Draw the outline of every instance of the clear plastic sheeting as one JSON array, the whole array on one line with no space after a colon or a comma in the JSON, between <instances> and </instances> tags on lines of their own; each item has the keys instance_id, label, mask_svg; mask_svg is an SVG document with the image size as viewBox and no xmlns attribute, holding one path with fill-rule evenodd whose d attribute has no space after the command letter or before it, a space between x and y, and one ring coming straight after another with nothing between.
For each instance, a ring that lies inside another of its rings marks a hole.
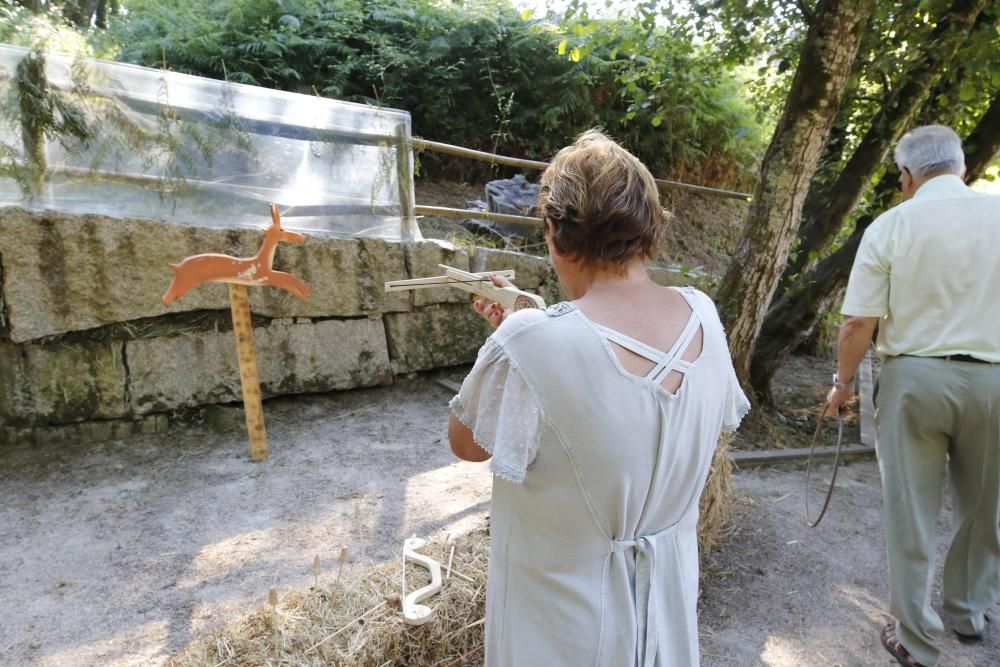
<instances>
[{"instance_id":1,"label":"clear plastic sheeting","mask_svg":"<svg viewBox=\"0 0 1000 667\"><path fill-rule=\"evenodd\" d=\"M175 223L220 227L260 227L270 224L269 202L278 204L284 227L309 233L411 240L420 235L413 216L413 189L409 113L331 100L129 65L47 54L42 87L24 85L27 67L17 68L31 53L23 48L0 45L0 205L164 220ZM24 117L47 104L58 111L43 135L26 133ZM75 133L63 120L80 118Z\"/></svg>"}]
</instances>

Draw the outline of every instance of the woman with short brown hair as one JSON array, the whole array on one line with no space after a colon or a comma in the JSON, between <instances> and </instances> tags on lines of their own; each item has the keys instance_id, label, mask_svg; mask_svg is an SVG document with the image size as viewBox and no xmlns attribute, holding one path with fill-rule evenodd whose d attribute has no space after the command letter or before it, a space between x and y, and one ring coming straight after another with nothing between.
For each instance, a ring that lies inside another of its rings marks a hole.
<instances>
[{"instance_id":1,"label":"woman with short brown hair","mask_svg":"<svg viewBox=\"0 0 1000 667\"><path fill-rule=\"evenodd\" d=\"M589 265L625 268L634 258L653 259L657 253L669 215L659 204L659 194L653 177L637 158L599 131L591 130L580 136L574 144L561 150L542 176L538 208L546 224L546 232L559 255L571 257Z\"/></svg>"},{"instance_id":2,"label":"woman with short brown hair","mask_svg":"<svg viewBox=\"0 0 1000 667\"><path fill-rule=\"evenodd\" d=\"M697 525L699 500L720 430L734 430L749 406L736 380L722 328L711 299L692 288L662 288L649 278L644 263L655 256L667 220L651 175L636 158L599 131L589 131L559 153L542 176L539 206L554 267L569 300L544 310L522 310L509 315L500 307L477 302L474 307L497 329L482 348L475 365L451 405L449 437L457 457L491 463L494 479L491 513L491 548L487 592L486 663L489 667L537 665L695 665L699 663L696 608L698 585Z\"/></svg>"}]
</instances>

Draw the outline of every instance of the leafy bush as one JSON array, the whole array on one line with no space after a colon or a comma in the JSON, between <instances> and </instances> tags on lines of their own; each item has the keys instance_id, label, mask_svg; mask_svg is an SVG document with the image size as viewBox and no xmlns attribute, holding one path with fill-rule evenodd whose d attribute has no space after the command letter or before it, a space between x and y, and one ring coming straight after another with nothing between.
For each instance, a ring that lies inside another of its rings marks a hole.
<instances>
[{"instance_id":1,"label":"leafy bush","mask_svg":"<svg viewBox=\"0 0 1000 667\"><path fill-rule=\"evenodd\" d=\"M29 8L11 4L0 3L0 43L8 44L57 52L72 56L81 55L93 57L110 57L114 55L112 42L106 33L98 31L84 33L76 29L66 22L58 8L53 8L45 12L33 12Z\"/></svg>"},{"instance_id":2,"label":"leafy bush","mask_svg":"<svg viewBox=\"0 0 1000 667\"><path fill-rule=\"evenodd\" d=\"M556 50L566 51L586 68L609 71L611 76L600 79L600 87L591 93L613 102L599 110L603 123L624 141L650 166L667 170L674 178L701 182L746 185L756 176L756 167L768 138L763 120L753 108L746 91L746 75L725 65L717 55L698 45L685 24L659 20L651 3L638 6L635 14L620 9L616 18L588 19L584 13L566 16L559 27L562 38Z\"/></svg>"},{"instance_id":3,"label":"leafy bush","mask_svg":"<svg viewBox=\"0 0 1000 667\"><path fill-rule=\"evenodd\" d=\"M519 14L508 0L266 0L129 0L125 11L112 18L110 31L90 30L72 37L83 44L116 44L118 60L254 85L405 109L411 112L416 136L523 157L545 159L585 129L599 125L621 140L659 176L733 187L747 185L765 144L764 134L743 94L742 81L711 55L694 47L691 39L625 16L601 22L583 22L572 16L535 19ZM0 27L0 39L28 42L49 31L53 42L71 43L62 34L72 32L58 14L35 16L16 8L17 16ZM469 179L484 176L485 164L427 153L420 156L425 170Z\"/></svg>"}]
</instances>

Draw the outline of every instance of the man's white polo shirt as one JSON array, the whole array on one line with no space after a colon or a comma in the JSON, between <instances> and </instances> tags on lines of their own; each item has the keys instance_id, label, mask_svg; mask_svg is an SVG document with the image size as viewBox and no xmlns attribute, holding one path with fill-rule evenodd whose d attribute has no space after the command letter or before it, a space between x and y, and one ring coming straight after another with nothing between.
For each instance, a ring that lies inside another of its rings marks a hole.
<instances>
[{"instance_id":1,"label":"man's white polo shirt","mask_svg":"<svg viewBox=\"0 0 1000 667\"><path fill-rule=\"evenodd\" d=\"M957 175L941 175L924 183L913 197L884 213L866 230L855 259L841 313L845 315L880 317L877 351L883 356L906 355L937 356L964 354L1000 364L1000 196L978 193L968 188Z\"/></svg>"}]
</instances>

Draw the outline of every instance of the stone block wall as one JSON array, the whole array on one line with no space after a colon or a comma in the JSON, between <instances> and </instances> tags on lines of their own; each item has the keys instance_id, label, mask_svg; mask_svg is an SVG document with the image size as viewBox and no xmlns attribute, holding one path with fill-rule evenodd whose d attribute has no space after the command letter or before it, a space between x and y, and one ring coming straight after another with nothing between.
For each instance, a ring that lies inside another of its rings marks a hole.
<instances>
[{"instance_id":1,"label":"stone block wall","mask_svg":"<svg viewBox=\"0 0 1000 667\"><path fill-rule=\"evenodd\" d=\"M255 254L263 237L258 230L188 227L147 220L71 215L0 208L0 444L56 437L98 439L166 429L171 418L189 409L241 401L239 376L225 285L201 286L168 307L160 301L173 276L168 264L204 251L246 256ZM482 248L468 250L435 240L404 245L373 239L339 239L313 236L300 245L278 247L274 266L302 278L312 289L306 302L275 288L250 288L259 371L264 397L390 384L397 375L471 363L490 328L469 309L470 295L449 287L385 294L384 281L441 274L438 263L471 270L516 269L518 287L540 294L550 304L561 299L559 284L546 258ZM678 273L653 272L658 282L685 281Z\"/></svg>"}]
</instances>

